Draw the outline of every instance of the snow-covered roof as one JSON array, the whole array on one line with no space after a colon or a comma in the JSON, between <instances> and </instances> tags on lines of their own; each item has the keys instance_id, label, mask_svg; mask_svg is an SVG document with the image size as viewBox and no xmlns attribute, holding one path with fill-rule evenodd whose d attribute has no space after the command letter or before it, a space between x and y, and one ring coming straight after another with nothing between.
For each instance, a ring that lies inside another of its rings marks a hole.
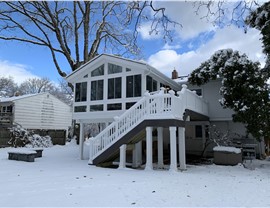
<instances>
[{"instance_id":1,"label":"snow-covered roof","mask_svg":"<svg viewBox=\"0 0 270 208\"><path fill-rule=\"evenodd\" d=\"M19 96L15 96L6 98L2 97L0 98L0 102L12 102L16 100L27 98L32 97L38 95L38 93L34 94L30 94Z\"/></svg>"}]
</instances>

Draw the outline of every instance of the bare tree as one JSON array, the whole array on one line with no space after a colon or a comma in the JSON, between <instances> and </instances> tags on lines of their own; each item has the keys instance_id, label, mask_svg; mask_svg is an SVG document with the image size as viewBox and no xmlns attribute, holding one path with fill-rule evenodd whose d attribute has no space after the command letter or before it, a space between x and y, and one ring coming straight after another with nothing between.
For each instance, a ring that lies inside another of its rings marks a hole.
<instances>
[{"instance_id":1,"label":"bare tree","mask_svg":"<svg viewBox=\"0 0 270 208\"><path fill-rule=\"evenodd\" d=\"M243 27L246 31L247 27L245 23L244 23L247 16L248 15L254 10L254 8L258 7L262 2L257 0L244 0L236 1L218 0L220 1L213 0L209 0L207 1L194 1L193 5L195 9L195 13L200 16L201 16L202 19L206 19L214 24L214 25L225 26L232 24L234 24L238 26L239 27Z\"/></svg>"},{"instance_id":2,"label":"bare tree","mask_svg":"<svg viewBox=\"0 0 270 208\"><path fill-rule=\"evenodd\" d=\"M18 88L17 84L14 81L12 77L7 77L9 78L4 77L0 77L0 97L10 97L14 95Z\"/></svg>"},{"instance_id":3,"label":"bare tree","mask_svg":"<svg viewBox=\"0 0 270 208\"><path fill-rule=\"evenodd\" d=\"M54 91L54 87L55 88L51 81L47 78L29 78L29 79L23 82L19 87L20 94L32 94L44 92L50 92Z\"/></svg>"},{"instance_id":4,"label":"bare tree","mask_svg":"<svg viewBox=\"0 0 270 208\"><path fill-rule=\"evenodd\" d=\"M59 61L59 55L64 56L69 65L71 70L73 71L96 56L97 54L105 52L123 54L127 53L137 55L140 51L137 42L138 30L143 20L152 21L151 28L149 32L162 33L165 40L172 39L172 34L169 25L174 25L178 23L170 20L165 14L165 8L156 8L151 1L75 1L71 2L51 1L4 1L0 3L0 39L4 40L24 42L48 48L51 54L53 61L58 72L62 77L66 77L66 73L61 67Z\"/></svg>"}]
</instances>

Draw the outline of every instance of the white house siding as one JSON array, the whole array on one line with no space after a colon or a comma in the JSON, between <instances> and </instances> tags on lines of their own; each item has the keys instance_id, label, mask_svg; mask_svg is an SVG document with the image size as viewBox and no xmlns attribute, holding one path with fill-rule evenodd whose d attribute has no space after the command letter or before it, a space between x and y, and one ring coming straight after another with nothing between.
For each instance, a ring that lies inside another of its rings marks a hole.
<instances>
[{"instance_id":1,"label":"white house siding","mask_svg":"<svg viewBox=\"0 0 270 208\"><path fill-rule=\"evenodd\" d=\"M16 100L13 101L15 106L14 113L14 121L21 125L25 128L30 129L58 129L67 130L70 125L71 127L71 108L67 105L53 96L47 93L42 93L29 97Z\"/></svg>"}]
</instances>

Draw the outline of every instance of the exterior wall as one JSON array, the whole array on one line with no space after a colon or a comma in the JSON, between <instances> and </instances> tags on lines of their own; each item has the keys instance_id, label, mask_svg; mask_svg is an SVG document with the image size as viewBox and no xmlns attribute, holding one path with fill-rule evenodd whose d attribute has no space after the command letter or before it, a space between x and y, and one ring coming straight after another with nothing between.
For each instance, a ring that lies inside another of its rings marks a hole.
<instances>
[{"instance_id":1,"label":"exterior wall","mask_svg":"<svg viewBox=\"0 0 270 208\"><path fill-rule=\"evenodd\" d=\"M209 108L209 113L210 121L232 120L232 117L233 111L229 109L225 109L220 105L219 101L222 97L219 92L220 87L222 86L221 84L221 80L216 80L208 83L199 87L198 86L188 85L188 89L201 89L202 91L202 97L208 102Z\"/></svg>"},{"instance_id":2,"label":"exterior wall","mask_svg":"<svg viewBox=\"0 0 270 208\"><path fill-rule=\"evenodd\" d=\"M14 121L19 124L28 129L59 129L67 130L70 125L71 127L71 108L67 105L48 93L44 93L22 99L14 100Z\"/></svg>"}]
</instances>

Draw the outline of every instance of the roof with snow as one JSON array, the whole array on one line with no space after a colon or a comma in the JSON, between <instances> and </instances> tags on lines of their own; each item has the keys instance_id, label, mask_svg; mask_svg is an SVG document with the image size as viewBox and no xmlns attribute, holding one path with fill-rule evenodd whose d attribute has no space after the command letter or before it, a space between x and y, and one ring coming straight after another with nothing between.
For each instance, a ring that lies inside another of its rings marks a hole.
<instances>
[{"instance_id":1,"label":"roof with snow","mask_svg":"<svg viewBox=\"0 0 270 208\"><path fill-rule=\"evenodd\" d=\"M37 93L35 94L30 94L19 96L7 97L9 98L2 97L0 98L0 102L11 102L17 100L31 97L41 94L42 94L44 93L39 93L39 94Z\"/></svg>"}]
</instances>

